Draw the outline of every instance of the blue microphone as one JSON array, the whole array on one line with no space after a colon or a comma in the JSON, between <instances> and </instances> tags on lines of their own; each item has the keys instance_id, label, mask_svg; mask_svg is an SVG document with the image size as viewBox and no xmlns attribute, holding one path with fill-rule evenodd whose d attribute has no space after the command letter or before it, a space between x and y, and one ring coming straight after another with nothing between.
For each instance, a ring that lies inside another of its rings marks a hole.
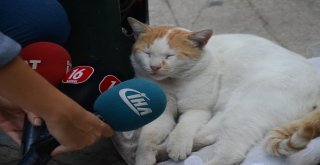
<instances>
[{"instance_id":1,"label":"blue microphone","mask_svg":"<svg viewBox=\"0 0 320 165\"><path fill-rule=\"evenodd\" d=\"M96 100L94 104L94 110L97 115L101 116L103 120L107 123L116 131L128 131L136 129L141 127L149 123L154 120L162 114L165 109L167 100L165 94L159 85L151 81L142 79L132 79L123 82L113 87L100 95Z\"/></svg>"}]
</instances>

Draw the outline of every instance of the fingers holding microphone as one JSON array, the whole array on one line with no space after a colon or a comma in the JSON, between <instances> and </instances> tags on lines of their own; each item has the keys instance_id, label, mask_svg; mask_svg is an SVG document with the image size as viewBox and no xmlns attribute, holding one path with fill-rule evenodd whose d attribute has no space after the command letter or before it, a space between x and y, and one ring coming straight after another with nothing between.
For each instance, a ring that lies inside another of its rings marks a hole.
<instances>
[{"instance_id":1,"label":"fingers holding microphone","mask_svg":"<svg viewBox=\"0 0 320 165\"><path fill-rule=\"evenodd\" d=\"M35 70L50 83L58 88L62 93L58 92L55 90L47 91L51 96L51 100L44 98L42 99L42 103L46 103L47 111L55 112L49 115L41 116L43 119L49 131L61 145L54 151L54 154L70 151L78 150L92 144L103 136L112 136L112 129L88 111L88 109L83 108L83 102L87 102L89 98L95 98L96 96L85 93L82 91L91 91L90 89L84 90L81 85L76 85L77 89L73 90L73 86L69 86L62 88L61 80L65 77L71 66L71 57L67 50L65 50L62 46L49 42L36 42L23 48L21 55L25 61L25 62L29 64L31 68ZM27 115L33 125L38 125L39 117L32 115ZM76 97L85 98L82 100L76 99ZM74 94L67 97L69 92L70 93Z\"/></svg>"},{"instance_id":2,"label":"fingers holding microphone","mask_svg":"<svg viewBox=\"0 0 320 165\"><path fill-rule=\"evenodd\" d=\"M113 135L113 131L111 127L102 121L92 113L87 111L78 105L73 105L75 106L71 112L70 108L68 109L68 113L63 114L63 116L56 119L56 121L46 121L47 126L49 131L57 140L61 145L54 149L51 155L55 155L66 152L79 150L91 145L92 145L99 140L104 137L109 137Z\"/></svg>"},{"instance_id":3,"label":"fingers holding microphone","mask_svg":"<svg viewBox=\"0 0 320 165\"><path fill-rule=\"evenodd\" d=\"M48 145L53 146L46 150L46 154L55 155L64 152L78 150L93 144L102 137L110 137L113 133L113 129L116 131L125 131L137 129L153 120L161 115L166 106L166 97L160 86L149 81L138 79L133 79L120 83L119 79L127 79L124 77L117 79L114 75L121 75L118 69L105 64L106 62L102 60L93 59L83 62L87 65L75 67L66 74L58 88L61 92L54 88L47 86L48 82L37 83L36 89L41 93L40 91L46 91L46 95L41 97L38 95L28 98L34 100L37 106L34 105L27 108L31 111L32 110L44 120L49 132L57 140L53 141L47 141L52 143L45 143L44 148ZM26 59L40 72L40 64L49 66L49 63L45 65L45 59L41 61L42 53L36 54L36 50L47 50L51 48L56 51L58 49L47 43L32 45L38 49L30 49L30 59ZM59 80L61 76L52 75L50 69L53 68L56 73L57 67L45 67L44 73L50 73L47 79L52 78ZM91 112L93 111L99 115L106 123L103 122ZM66 64L67 58L61 58L61 64ZM64 71L65 65L59 70ZM43 149L39 150L43 156ZM42 110L36 111L40 106ZM34 59L40 58L41 62ZM54 58L53 62L59 62ZM42 100L40 103L35 100ZM46 53L47 57L51 54ZM103 89L107 91L102 93ZM50 80L51 83L56 81ZM62 54L66 53L58 51Z\"/></svg>"},{"instance_id":4,"label":"fingers holding microphone","mask_svg":"<svg viewBox=\"0 0 320 165\"><path fill-rule=\"evenodd\" d=\"M150 81L139 79L132 79L121 83L113 87L100 95L94 103L94 112L102 118L107 124L98 119L94 114L90 112L86 115L81 111L68 112L66 115L70 115L70 117L64 116L67 121L66 123L70 122L70 124L60 126L71 135L69 139L63 136L63 139L59 139L59 135L55 134L55 132L51 132L62 145L54 150L53 155L66 151L76 150L92 144L102 137L110 137L113 133L112 129L116 131L128 131L137 129L149 123L159 117L165 109L166 105L166 97L160 86ZM50 128L48 124L49 130L55 130ZM68 146L63 144L68 144Z\"/></svg>"}]
</instances>

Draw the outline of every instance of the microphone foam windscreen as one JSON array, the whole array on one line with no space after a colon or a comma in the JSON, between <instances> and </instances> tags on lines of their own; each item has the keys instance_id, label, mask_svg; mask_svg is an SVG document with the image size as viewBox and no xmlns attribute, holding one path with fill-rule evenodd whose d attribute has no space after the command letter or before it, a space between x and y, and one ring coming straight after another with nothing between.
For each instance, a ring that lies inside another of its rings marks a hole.
<instances>
[{"instance_id":1,"label":"microphone foam windscreen","mask_svg":"<svg viewBox=\"0 0 320 165\"><path fill-rule=\"evenodd\" d=\"M61 46L57 44L50 42L37 42L26 46L22 50L20 54L25 61L35 70L45 78L51 83L54 85L58 85L61 81L70 67L71 67L71 58L68 52Z\"/></svg>"},{"instance_id":2,"label":"microphone foam windscreen","mask_svg":"<svg viewBox=\"0 0 320 165\"><path fill-rule=\"evenodd\" d=\"M165 109L167 100L166 101L166 96L160 86L150 81L141 79L132 79L123 82L113 87L100 95L96 100L94 104L94 111L103 118L103 120L111 126L114 130L119 131L127 131L136 129L141 127L149 123L154 120L162 114Z\"/></svg>"}]
</instances>

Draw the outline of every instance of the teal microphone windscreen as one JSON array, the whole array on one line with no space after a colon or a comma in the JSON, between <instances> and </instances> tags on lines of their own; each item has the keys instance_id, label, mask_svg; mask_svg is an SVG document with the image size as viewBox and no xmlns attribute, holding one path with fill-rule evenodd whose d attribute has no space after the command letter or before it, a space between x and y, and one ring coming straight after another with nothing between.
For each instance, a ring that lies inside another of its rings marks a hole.
<instances>
[{"instance_id":1,"label":"teal microphone windscreen","mask_svg":"<svg viewBox=\"0 0 320 165\"><path fill-rule=\"evenodd\" d=\"M123 82L113 87L100 95L96 100L94 104L94 112L98 115L116 131L127 131L134 130L143 126L149 123L154 120L162 114L165 110L167 101L166 96L164 92L159 85L151 81L142 79L132 79Z\"/></svg>"}]
</instances>

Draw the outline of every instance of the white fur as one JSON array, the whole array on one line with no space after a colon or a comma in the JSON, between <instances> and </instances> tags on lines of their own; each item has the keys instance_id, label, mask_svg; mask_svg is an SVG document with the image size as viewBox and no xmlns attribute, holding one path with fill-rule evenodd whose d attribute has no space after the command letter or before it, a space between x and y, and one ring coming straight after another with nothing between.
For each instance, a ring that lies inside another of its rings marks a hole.
<instances>
[{"instance_id":1,"label":"white fur","mask_svg":"<svg viewBox=\"0 0 320 165\"><path fill-rule=\"evenodd\" d=\"M271 42L262 38L251 35L235 34L231 35L217 35L212 37L204 48L202 56L198 61L186 58L177 58L176 56L165 59L163 54L175 52L169 46L165 46L163 40L153 43L148 50L151 54L151 59L144 53L132 55L131 60L137 76L155 80L161 85L168 95L168 105L165 113L156 120L143 128L138 145L136 160L136 165L149 165L157 163L155 158L161 143L165 142L169 157L175 160L185 159L191 152L193 146L204 146L214 143L215 148L212 154L212 158L206 164L211 165L230 165L240 163L245 157L250 148L262 140L265 134L274 127L300 117L310 111L314 105L318 105L319 95L319 77L316 71L306 59ZM161 69L155 75L150 75L150 62L155 59L166 60L169 64L170 70ZM179 120L175 120L179 113Z\"/></svg>"}]
</instances>

